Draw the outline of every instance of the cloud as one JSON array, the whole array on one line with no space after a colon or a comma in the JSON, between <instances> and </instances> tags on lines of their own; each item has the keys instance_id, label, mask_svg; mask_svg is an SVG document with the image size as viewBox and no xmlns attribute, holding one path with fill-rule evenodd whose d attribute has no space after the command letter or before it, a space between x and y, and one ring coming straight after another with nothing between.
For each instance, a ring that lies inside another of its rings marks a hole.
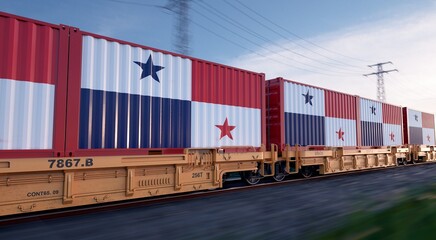
<instances>
[{"instance_id":1,"label":"cloud","mask_svg":"<svg viewBox=\"0 0 436 240\"><path fill-rule=\"evenodd\" d=\"M395 68L401 71L385 74L385 81L387 102L397 105L407 106L411 108L426 112L436 113L436 69L434 57L436 50L436 8L433 8L403 16L396 15L395 18L387 18L375 22L371 22L315 37L309 41L314 42L326 49L331 49L341 54L334 54L300 41L299 44L316 51L316 53L300 47L289 41L283 39L265 48L274 49L275 54L263 51L238 57L228 64L266 74L267 79L274 78L279 76L296 81L361 96L372 99L376 99L376 83L378 78L374 75L365 77L361 74L377 71L377 69L370 69L367 65L391 60L395 65L384 65L384 71ZM291 53L282 48L291 49L308 57L303 58ZM352 59L345 56L352 56L361 60ZM297 59L300 63L290 60L289 58ZM328 58L323 57L318 54L326 55ZM283 47L278 49L277 44ZM325 64L319 62L324 60Z\"/></svg>"}]
</instances>

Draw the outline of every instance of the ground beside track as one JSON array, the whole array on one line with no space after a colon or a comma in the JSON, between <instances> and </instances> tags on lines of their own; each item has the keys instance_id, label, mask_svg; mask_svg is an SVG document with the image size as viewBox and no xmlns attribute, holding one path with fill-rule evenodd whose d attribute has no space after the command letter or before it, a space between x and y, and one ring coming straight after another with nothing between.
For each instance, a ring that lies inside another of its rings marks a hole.
<instances>
[{"instance_id":1,"label":"ground beside track","mask_svg":"<svg viewBox=\"0 0 436 240\"><path fill-rule=\"evenodd\" d=\"M436 184L436 163L422 166L404 167L324 179L280 185L263 188L230 193L178 202L124 209L118 211L104 212L58 219L46 220L0 227L0 239L162 239L301 239L340 226L347 215L363 210L380 211L395 205L400 200L413 195L414 191L422 187Z\"/></svg>"}]
</instances>

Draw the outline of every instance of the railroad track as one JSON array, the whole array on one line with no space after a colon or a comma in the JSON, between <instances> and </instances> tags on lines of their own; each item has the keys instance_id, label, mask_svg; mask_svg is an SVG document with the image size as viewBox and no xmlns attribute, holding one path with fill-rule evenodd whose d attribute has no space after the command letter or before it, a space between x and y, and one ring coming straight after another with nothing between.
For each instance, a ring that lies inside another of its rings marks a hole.
<instances>
[{"instance_id":1,"label":"railroad track","mask_svg":"<svg viewBox=\"0 0 436 240\"><path fill-rule=\"evenodd\" d=\"M134 199L125 201L105 203L97 205L82 206L78 207L53 210L34 213L23 214L3 217L0 218L0 227L4 226L44 220L69 217L100 212L115 211L127 208L153 205L158 204L164 204L192 199L200 198L217 195L240 191L245 191L281 185L288 184L293 184L304 181L319 181L323 179L341 176L346 176L363 174L378 171L399 169L411 167L415 167L425 165L435 164L436 162L422 162L424 163L409 164L405 166L394 166L381 168L365 169L356 171L314 176L309 178L296 177L300 175L293 175L289 178L279 182L274 181L268 178L256 185L232 184L225 184L225 187L221 189L211 190L163 196L150 198Z\"/></svg>"}]
</instances>

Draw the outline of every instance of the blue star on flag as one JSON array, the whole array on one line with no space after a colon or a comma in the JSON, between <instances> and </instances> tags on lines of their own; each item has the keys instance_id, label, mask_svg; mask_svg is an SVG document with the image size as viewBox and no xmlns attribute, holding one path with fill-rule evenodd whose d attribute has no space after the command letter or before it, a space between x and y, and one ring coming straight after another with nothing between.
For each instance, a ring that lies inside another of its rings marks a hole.
<instances>
[{"instance_id":1,"label":"blue star on flag","mask_svg":"<svg viewBox=\"0 0 436 240\"><path fill-rule=\"evenodd\" d=\"M418 121L418 115L414 115L415 119L415 121Z\"/></svg>"},{"instance_id":2,"label":"blue star on flag","mask_svg":"<svg viewBox=\"0 0 436 240\"><path fill-rule=\"evenodd\" d=\"M375 115L376 115L376 108L373 106L371 106L370 109L371 109L371 113Z\"/></svg>"},{"instance_id":3,"label":"blue star on flag","mask_svg":"<svg viewBox=\"0 0 436 240\"><path fill-rule=\"evenodd\" d=\"M157 77L157 72L165 68L162 66L155 65L153 64L151 55L150 55L146 63L143 63L136 61L133 62L135 63L141 67L143 71L142 70L141 79L151 75L154 80L158 82L160 82L158 76Z\"/></svg>"},{"instance_id":4,"label":"blue star on flag","mask_svg":"<svg viewBox=\"0 0 436 240\"><path fill-rule=\"evenodd\" d=\"M309 94L309 92L308 90L306 94L302 94L305 98L305 104L310 103L308 104L312 105L312 102L313 96Z\"/></svg>"}]
</instances>

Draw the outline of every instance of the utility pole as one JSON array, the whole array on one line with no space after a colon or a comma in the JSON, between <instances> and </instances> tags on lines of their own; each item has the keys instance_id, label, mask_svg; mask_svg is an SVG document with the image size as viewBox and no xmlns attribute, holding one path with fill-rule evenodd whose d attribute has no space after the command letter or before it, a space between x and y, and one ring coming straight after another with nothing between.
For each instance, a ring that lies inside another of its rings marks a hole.
<instances>
[{"instance_id":1,"label":"utility pole","mask_svg":"<svg viewBox=\"0 0 436 240\"><path fill-rule=\"evenodd\" d=\"M387 70L383 70L383 65L388 64L392 64L392 62L388 61L390 62L376 63L378 64L368 65L368 67L372 67L370 68L377 66L377 72L374 72L369 74L365 74L362 76L377 75L377 100L384 102L386 101L386 97L385 90L383 74L395 71L398 72L398 70L397 69Z\"/></svg>"},{"instance_id":2,"label":"utility pole","mask_svg":"<svg viewBox=\"0 0 436 240\"><path fill-rule=\"evenodd\" d=\"M173 44L175 48L174 50L179 53L185 55L189 55L189 5L191 0L169 0L168 4L164 8L169 10L177 15L177 19L175 23L175 30Z\"/></svg>"}]
</instances>

